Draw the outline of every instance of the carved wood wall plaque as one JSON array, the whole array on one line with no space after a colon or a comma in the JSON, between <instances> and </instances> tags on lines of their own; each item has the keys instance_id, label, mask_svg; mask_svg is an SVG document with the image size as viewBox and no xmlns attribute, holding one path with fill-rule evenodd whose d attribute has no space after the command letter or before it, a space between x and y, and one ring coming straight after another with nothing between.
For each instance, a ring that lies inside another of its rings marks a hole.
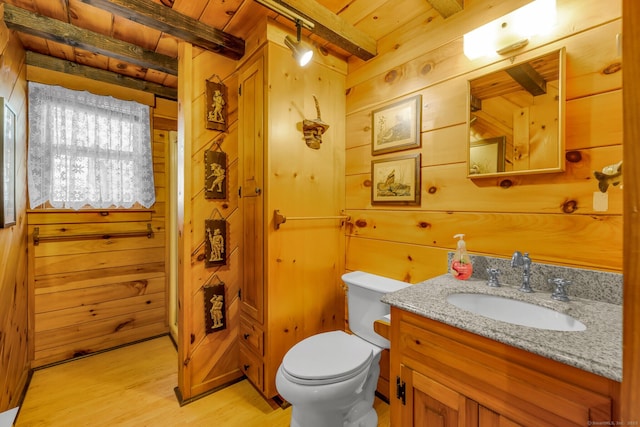
<instances>
[{"instance_id":1,"label":"carved wood wall plaque","mask_svg":"<svg viewBox=\"0 0 640 427\"><path fill-rule=\"evenodd\" d=\"M221 330L226 329L226 312L225 289L225 284L221 281L219 284L211 285L207 285L203 287L205 316L205 334L207 334Z\"/></svg>"},{"instance_id":2,"label":"carved wood wall plaque","mask_svg":"<svg viewBox=\"0 0 640 427\"><path fill-rule=\"evenodd\" d=\"M226 153L219 151L206 150L205 153L204 164L205 162L205 199L227 199L227 178L226 180L227 158Z\"/></svg>"},{"instance_id":3,"label":"carved wood wall plaque","mask_svg":"<svg viewBox=\"0 0 640 427\"><path fill-rule=\"evenodd\" d=\"M226 233L227 227L226 220L206 219L205 222L205 266L206 268L217 266L226 265L226 254L227 238Z\"/></svg>"},{"instance_id":4,"label":"carved wood wall plaque","mask_svg":"<svg viewBox=\"0 0 640 427\"><path fill-rule=\"evenodd\" d=\"M227 87L221 82L215 82L208 80L206 82L206 128L211 130L226 131L227 129Z\"/></svg>"}]
</instances>

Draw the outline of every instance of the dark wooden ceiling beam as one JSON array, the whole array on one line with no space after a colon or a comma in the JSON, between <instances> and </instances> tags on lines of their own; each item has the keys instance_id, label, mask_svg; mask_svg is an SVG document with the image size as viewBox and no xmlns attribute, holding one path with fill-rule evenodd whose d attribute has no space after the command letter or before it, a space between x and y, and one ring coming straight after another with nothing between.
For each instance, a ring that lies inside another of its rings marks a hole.
<instances>
[{"instance_id":1,"label":"dark wooden ceiling beam","mask_svg":"<svg viewBox=\"0 0 640 427\"><path fill-rule=\"evenodd\" d=\"M83 49L95 53L101 54L148 69L152 69L173 75L178 75L178 66L177 59L148 50L138 46L111 38L104 35L89 31L61 21L33 13L9 4L5 4L3 16L5 23L9 29L44 38L56 42Z\"/></svg>"},{"instance_id":2,"label":"dark wooden ceiling beam","mask_svg":"<svg viewBox=\"0 0 640 427\"><path fill-rule=\"evenodd\" d=\"M245 45L244 40L205 24L199 21L177 12L167 7L149 0L79 0L85 3L146 26L163 32L208 50L236 60L242 58L245 52Z\"/></svg>"},{"instance_id":3,"label":"dark wooden ceiling beam","mask_svg":"<svg viewBox=\"0 0 640 427\"><path fill-rule=\"evenodd\" d=\"M33 52L27 50L26 55L26 65L33 66L77 76L83 77L97 81L113 84L137 90L148 92L167 99L177 100L177 89L164 86L143 80L125 76L117 73L95 68Z\"/></svg>"},{"instance_id":4,"label":"dark wooden ceiling beam","mask_svg":"<svg viewBox=\"0 0 640 427\"><path fill-rule=\"evenodd\" d=\"M528 63L524 63L505 70L517 83L533 96L538 96L546 93L546 82L542 76Z\"/></svg>"},{"instance_id":5,"label":"dark wooden ceiling beam","mask_svg":"<svg viewBox=\"0 0 640 427\"><path fill-rule=\"evenodd\" d=\"M349 24L342 18L335 14L325 7L313 0L272 0L272 2L277 4L288 11L314 24L312 32L316 35L331 43L364 60L368 60L377 55L377 43L373 38L355 27ZM264 1L256 1L268 8Z\"/></svg>"}]
</instances>

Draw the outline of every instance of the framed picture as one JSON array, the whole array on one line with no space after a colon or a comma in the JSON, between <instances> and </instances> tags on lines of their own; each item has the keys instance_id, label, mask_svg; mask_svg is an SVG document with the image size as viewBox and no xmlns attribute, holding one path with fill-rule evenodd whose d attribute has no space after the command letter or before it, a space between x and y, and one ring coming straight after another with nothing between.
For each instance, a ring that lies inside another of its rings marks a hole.
<instances>
[{"instance_id":1,"label":"framed picture","mask_svg":"<svg viewBox=\"0 0 640 427\"><path fill-rule=\"evenodd\" d=\"M420 154L416 154L380 160L376 160L372 161L371 175L372 177L372 204L391 204L420 205L420 198L421 186L420 181L421 159Z\"/></svg>"},{"instance_id":2,"label":"framed picture","mask_svg":"<svg viewBox=\"0 0 640 427\"><path fill-rule=\"evenodd\" d=\"M501 136L474 141L470 143L469 160L469 175L488 174L505 171L505 152L506 140L505 136Z\"/></svg>"},{"instance_id":3,"label":"framed picture","mask_svg":"<svg viewBox=\"0 0 640 427\"><path fill-rule=\"evenodd\" d=\"M2 175L0 181L0 195L2 195L2 204L0 207L0 228L5 228L14 225L16 221L15 190L15 160L16 140L15 133L16 119L15 114L8 106L4 98L0 98L0 106L2 117L0 117L2 141L0 145L0 164L2 168Z\"/></svg>"},{"instance_id":4,"label":"framed picture","mask_svg":"<svg viewBox=\"0 0 640 427\"><path fill-rule=\"evenodd\" d=\"M417 95L383 107L373 111L372 116L372 155L385 153L421 147L421 95Z\"/></svg>"}]
</instances>

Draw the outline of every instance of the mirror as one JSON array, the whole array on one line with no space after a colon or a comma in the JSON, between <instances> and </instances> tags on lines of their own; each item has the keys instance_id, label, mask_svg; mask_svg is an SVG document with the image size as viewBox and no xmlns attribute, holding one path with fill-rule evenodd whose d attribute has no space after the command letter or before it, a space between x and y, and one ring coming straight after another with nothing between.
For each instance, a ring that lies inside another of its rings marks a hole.
<instances>
[{"instance_id":1,"label":"mirror","mask_svg":"<svg viewBox=\"0 0 640 427\"><path fill-rule=\"evenodd\" d=\"M564 171L564 106L565 48L523 62L511 64L505 68L469 81L468 106L468 128L469 132L468 159L468 178L479 177L557 172Z\"/></svg>"}]
</instances>

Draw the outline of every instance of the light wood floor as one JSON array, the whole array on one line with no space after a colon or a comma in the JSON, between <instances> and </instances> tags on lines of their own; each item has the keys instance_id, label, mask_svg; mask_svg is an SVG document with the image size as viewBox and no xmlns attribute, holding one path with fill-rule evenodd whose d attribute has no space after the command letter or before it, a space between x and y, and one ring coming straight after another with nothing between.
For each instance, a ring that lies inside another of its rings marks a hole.
<instances>
[{"instance_id":1,"label":"light wood floor","mask_svg":"<svg viewBox=\"0 0 640 427\"><path fill-rule=\"evenodd\" d=\"M174 392L177 382L177 354L170 337L166 336L35 371L16 423L16 427L35 426L93 426L150 426L285 427L289 425L290 409L273 409L246 380L242 381L180 407ZM388 405L376 398L375 406L380 418L379 426L385 427L389 425Z\"/></svg>"}]
</instances>

